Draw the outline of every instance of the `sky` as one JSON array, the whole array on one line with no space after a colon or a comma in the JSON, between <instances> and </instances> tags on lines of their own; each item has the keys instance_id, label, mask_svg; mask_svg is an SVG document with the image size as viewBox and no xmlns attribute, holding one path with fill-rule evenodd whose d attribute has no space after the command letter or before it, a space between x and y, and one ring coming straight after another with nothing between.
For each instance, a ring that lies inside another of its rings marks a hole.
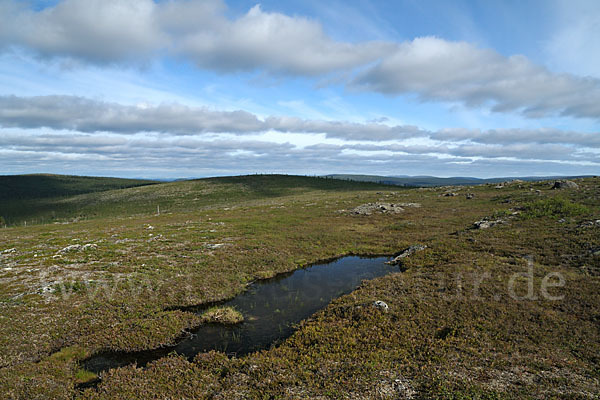
<instances>
[{"instance_id":1,"label":"sky","mask_svg":"<svg viewBox=\"0 0 600 400\"><path fill-rule=\"evenodd\" d=\"M329 1L307 0L272 1L224 0L0 0L0 174L43 173L171 179L176 178L265 173L316 175L339 173L383 175L492 176L600 175L600 2L593 0L543 0L517 1L459 0Z\"/></svg>"}]
</instances>

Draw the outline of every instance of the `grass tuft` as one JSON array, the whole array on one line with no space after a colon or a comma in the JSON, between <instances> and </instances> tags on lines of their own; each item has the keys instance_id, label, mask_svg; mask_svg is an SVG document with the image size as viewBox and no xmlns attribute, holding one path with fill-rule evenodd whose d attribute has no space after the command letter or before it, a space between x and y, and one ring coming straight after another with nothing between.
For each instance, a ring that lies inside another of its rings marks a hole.
<instances>
[{"instance_id":1,"label":"grass tuft","mask_svg":"<svg viewBox=\"0 0 600 400\"><path fill-rule=\"evenodd\" d=\"M560 197L555 197L553 198L541 199L531 203L525 207L525 211L522 215L526 218L551 217L555 218L576 216L589 213L591 211L585 206Z\"/></svg>"},{"instance_id":2,"label":"grass tuft","mask_svg":"<svg viewBox=\"0 0 600 400\"><path fill-rule=\"evenodd\" d=\"M201 319L202 322L209 323L234 324L242 323L244 319L243 315L232 307L213 307L208 310L202 314Z\"/></svg>"}]
</instances>

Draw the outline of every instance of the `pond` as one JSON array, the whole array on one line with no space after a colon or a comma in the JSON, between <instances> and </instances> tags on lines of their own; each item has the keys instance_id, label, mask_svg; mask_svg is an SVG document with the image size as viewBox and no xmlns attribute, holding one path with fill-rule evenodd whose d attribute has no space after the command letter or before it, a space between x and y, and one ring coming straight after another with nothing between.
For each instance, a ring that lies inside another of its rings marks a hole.
<instances>
[{"instance_id":1,"label":"pond","mask_svg":"<svg viewBox=\"0 0 600 400\"><path fill-rule=\"evenodd\" d=\"M191 359L198 353L213 350L221 351L231 355L240 356L263 349L267 349L289 337L294 331L297 324L324 307L334 299L355 290L363 281L400 271L399 267L385 264L389 258L383 257L369 258L349 256L324 264L314 265L269 279L257 281L249 286L248 290L230 300L220 303L221 306L231 306L243 314L244 322L235 325L207 324L201 325L180 341L177 345L153 350L134 352L111 352L98 354L84 361L82 366L86 369L98 373L113 368L135 363L141 367L174 351ZM195 310L201 313L206 307Z\"/></svg>"}]
</instances>

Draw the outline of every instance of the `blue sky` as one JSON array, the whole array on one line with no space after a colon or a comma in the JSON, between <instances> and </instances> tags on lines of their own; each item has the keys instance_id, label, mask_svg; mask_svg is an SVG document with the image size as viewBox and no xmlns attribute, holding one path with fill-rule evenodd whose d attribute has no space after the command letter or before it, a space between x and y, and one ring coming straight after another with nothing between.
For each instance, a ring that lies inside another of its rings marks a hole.
<instances>
[{"instance_id":1,"label":"blue sky","mask_svg":"<svg viewBox=\"0 0 600 400\"><path fill-rule=\"evenodd\" d=\"M0 174L40 172L133 177L172 178L251 173L424 175L489 177L501 176L599 174L600 159L600 3L594 1L315 1L127 0L93 0L27 1L0 0L0 159Z\"/></svg>"}]
</instances>

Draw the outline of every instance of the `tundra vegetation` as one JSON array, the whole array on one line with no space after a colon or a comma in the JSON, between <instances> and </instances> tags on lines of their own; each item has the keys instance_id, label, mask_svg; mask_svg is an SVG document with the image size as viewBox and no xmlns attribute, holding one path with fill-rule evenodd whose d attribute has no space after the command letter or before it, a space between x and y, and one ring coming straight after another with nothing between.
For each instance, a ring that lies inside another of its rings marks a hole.
<instances>
[{"instance_id":1,"label":"tundra vegetation","mask_svg":"<svg viewBox=\"0 0 600 400\"><path fill-rule=\"evenodd\" d=\"M26 198L24 207L5 193L0 200L0 214L10 207L9 226L0 230L0 397L9 399L284 398L448 398L598 398L600 385L600 178L576 179L578 188L552 189L552 182L523 182L465 187L407 188L316 178L273 175L217 178L61 194ZM106 371L95 388L78 386L96 377L81 368L81 360L106 350L131 351L171 345L188 330L207 321L188 307L225 300L243 292L249 283L334 257L353 254L394 256L416 244L423 248L402 259L402 271L366 282L359 289L337 299L302 323L291 337L271 349L236 358L217 352L201 353L192 360L173 354L141 368L134 365ZM394 212L355 213L351 211L366 203L420 204ZM361 305L382 301L388 305L387 312ZM33 219L53 223L32 224Z\"/></svg>"}]
</instances>

